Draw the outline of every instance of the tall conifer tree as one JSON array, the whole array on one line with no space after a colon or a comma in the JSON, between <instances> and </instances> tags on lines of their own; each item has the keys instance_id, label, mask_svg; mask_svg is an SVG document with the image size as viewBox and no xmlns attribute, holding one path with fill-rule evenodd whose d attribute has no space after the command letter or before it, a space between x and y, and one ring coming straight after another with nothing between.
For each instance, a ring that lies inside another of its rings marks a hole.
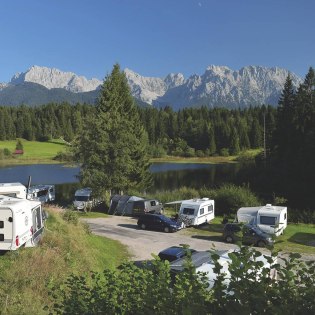
<instances>
[{"instance_id":1,"label":"tall conifer tree","mask_svg":"<svg viewBox=\"0 0 315 315\"><path fill-rule=\"evenodd\" d=\"M89 119L82 132L78 140L75 149L77 156L82 164L80 178L83 184L92 187L98 194L102 194L105 190L124 191L131 187L145 189L149 182L150 177L148 171L149 165L146 151L147 141L147 137L141 122L124 73L120 70L120 66L117 63L113 68L111 74L107 76L103 84L97 104L96 109L96 115Z\"/></svg>"}]
</instances>

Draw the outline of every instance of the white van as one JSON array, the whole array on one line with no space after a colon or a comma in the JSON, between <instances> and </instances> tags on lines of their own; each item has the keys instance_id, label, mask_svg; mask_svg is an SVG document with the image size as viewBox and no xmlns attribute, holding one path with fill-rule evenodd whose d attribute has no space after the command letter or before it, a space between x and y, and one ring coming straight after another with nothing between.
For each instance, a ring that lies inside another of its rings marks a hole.
<instances>
[{"instance_id":1,"label":"white van","mask_svg":"<svg viewBox=\"0 0 315 315\"><path fill-rule=\"evenodd\" d=\"M55 186L53 185L34 185L36 186L31 186L28 191L27 198L27 199L32 200L37 200L43 202L41 203L45 203L50 202L55 200Z\"/></svg>"},{"instance_id":2,"label":"white van","mask_svg":"<svg viewBox=\"0 0 315 315\"><path fill-rule=\"evenodd\" d=\"M92 189L90 188L84 188L76 190L75 194L75 198L73 203L75 208L78 210L86 210L90 208L94 205L94 202L92 194Z\"/></svg>"},{"instance_id":3,"label":"white van","mask_svg":"<svg viewBox=\"0 0 315 315\"><path fill-rule=\"evenodd\" d=\"M11 197L15 197L19 198L26 199L27 194L26 190L27 191L26 187L23 184L19 183L0 183L0 195L5 195Z\"/></svg>"},{"instance_id":4,"label":"white van","mask_svg":"<svg viewBox=\"0 0 315 315\"><path fill-rule=\"evenodd\" d=\"M209 198L204 198L200 199L183 200L180 207L179 213L179 220L183 222L185 226L197 226L205 223L209 223L215 217L214 210L214 200L210 200Z\"/></svg>"},{"instance_id":5,"label":"white van","mask_svg":"<svg viewBox=\"0 0 315 315\"><path fill-rule=\"evenodd\" d=\"M266 233L270 234L274 234L276 236L283 234L284 230L287 226L287 207L275 206L270 205L272 204L266 204L266 206L252 207L244 207L240 208L237 212L237 218L238 222L248 223L257 226L261 230Z\"/></svg>"},{"instance_id":6,"label":"white van","mask_svg":"<svg viewBox=\"0 0 315 315\"><path fill-rule=\"evenodd\" d=\"M0 250L16 250L23 245L27 247L32 247L36 245L42 236L44 229L44 224L45 216L42 209L41 202L37 201L33 201L0 195Z\"/></svg>"}]
</instances>

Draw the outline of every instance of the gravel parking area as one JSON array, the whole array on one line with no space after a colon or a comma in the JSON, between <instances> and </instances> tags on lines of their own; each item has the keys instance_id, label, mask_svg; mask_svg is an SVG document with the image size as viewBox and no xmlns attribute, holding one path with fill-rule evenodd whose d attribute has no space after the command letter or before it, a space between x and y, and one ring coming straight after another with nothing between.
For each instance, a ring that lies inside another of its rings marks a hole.
<instances>
[{"instance_id":1,"label":"gravel parking area","mask_svg":"<svg viewBox=\"0 0 315 315\"><path fill-rule=\"evenodd\" d=\"M225 250L233 248L237 248L237 246L232 244L228 244L221 242L209 241L202 235L198 239L198 235L190 236L184 235L184 230L181 230L175 233L169 233L146 230L141 230L137 225L137 218L133 218L121 216L112 216L107 218L84 219L90 227L92 233L120 241L123 244L127 245L134 260L141 260L152 259L152 253L157 254L162 250L168 247L181 244L187 244L192 248L198 250L208 250L212 248L214 243L216 250Z\"/></svg>"}]
</instances>

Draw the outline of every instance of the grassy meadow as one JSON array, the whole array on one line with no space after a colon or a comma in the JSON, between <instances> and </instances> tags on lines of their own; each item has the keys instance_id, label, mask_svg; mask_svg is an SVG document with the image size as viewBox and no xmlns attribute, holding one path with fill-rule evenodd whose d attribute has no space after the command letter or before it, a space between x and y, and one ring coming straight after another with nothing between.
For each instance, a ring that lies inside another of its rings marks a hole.
<instances>
[{"instance_id":1,"label":"grassy meadow","mask_svg":"<svg viewBox=\"0 0 315 315\"><path fill-rule=\"evenodd\" d=\"M2 164L12 164L35 163L33 164L40 163L52 163L56 162L52 159L57 155L58 152L66 151L65 150L67 146L63 141L59 140L54 140L47 142L29 141L22 139L21 140L23 147L24 155L17 155L12 158L1 160ZM12 153L16 150L15 149L17 142L16 140L12 140L8 141L0 141L0 149L8 148Z\"/></svg>"},{"instance_id":2,"label":"grassy meadow","mask_svg":"<svg viewBox=\"0 0 315 315\"><path fill-rule=\"evenodd\" d=\"M0 256L0 314L48 314L43 310L43 306L52 304L52 300L49 291L50 288L61 285L71 273L79 276L87 273L91 270L100 272L107 268L113 269L129 258L127 248L119 242L109 239L91 234L85 225L79 222L75 224L65 221L60 213L56 212L52 209L47 209L49 213L46 230L40 246L33 248L22 248L17 251L8 252Z\"/></svg>"}]
</instances>

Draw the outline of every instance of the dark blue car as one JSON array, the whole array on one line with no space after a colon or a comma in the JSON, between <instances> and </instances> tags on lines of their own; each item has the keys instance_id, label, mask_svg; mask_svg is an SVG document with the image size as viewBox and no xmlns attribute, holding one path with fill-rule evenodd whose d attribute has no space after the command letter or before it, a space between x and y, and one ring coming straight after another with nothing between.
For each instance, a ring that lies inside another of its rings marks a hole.
<instances>
[{"instance_id":1,"label":"dark blue car","mask_svg":"<svg viewBox=\"0 0 315 315\"><path fill-rule=\"evenodd\" d=\"M167 248L160 252L158 255L161 260L167 260L170 262L171 262L184 257L187 256L188 253L192 253L196 251L195 250L178 246L173 246L168 248Z\"/></svg>"},{"instance_id":2,"label":"dark blue car","mask_svg":"<svg viewBox=\"0 0 315 315\"><path fill-rule=\"evenodd\" d=\"M146 214L144 215L143 215L139 218L137 223L140 228L143 229L155 230L159 231L170 232L175 232L181 229L181 225L175 221L163 215L155 214Z\"/></svg>"}]
</instances>

